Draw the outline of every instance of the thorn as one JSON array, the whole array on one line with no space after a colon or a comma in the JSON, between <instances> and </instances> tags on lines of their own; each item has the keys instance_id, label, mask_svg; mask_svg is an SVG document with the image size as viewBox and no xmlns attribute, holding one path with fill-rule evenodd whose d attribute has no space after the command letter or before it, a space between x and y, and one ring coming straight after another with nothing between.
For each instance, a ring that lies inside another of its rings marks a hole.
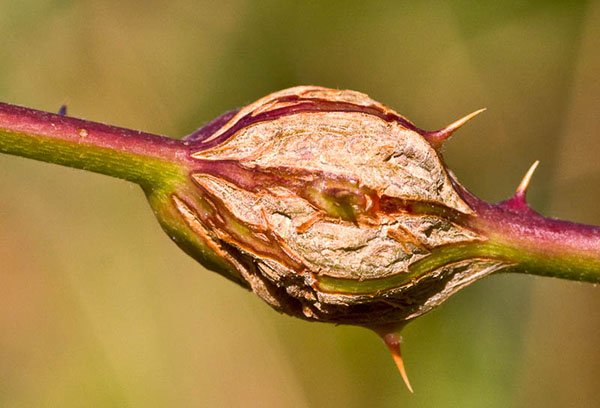
<instances>
[{"instance_id":1,"label":"thorn","mask_svg":"<svg viewBox=\"0 0 600 408\"><path fill-rule=\"evenodd\" d=\"M437 149L441 148L442 144L457 130L473 118L486 110L486 108L482 108L473 112L454 122L450 124L444 128L440 130L431 132L425 132L424 137Z\"/></svg>"},{"instance_id":2,"label":"thorn","mask_svg":"<svg viewBox=\"0 0 600 408\"><path fill-rule=\"evenodd\" d=\"M414 393L413 389L408 378L404 364L401 354L400 346L401 342L401 337L396 333L388 333L386 334L380 334L380 335L387 346L391 353L395 363L406 386L411 393Z\"/></svg>"},{"instance_id":3,"label":"thorn","mask_svg":"<svg viewBox=\"0 0 600 408\"><path fill-rule=\"evenodd\" d=\"M527 190L533 175L536 169L539 164L539 160L533 163L523 178L518 187L514 195L507 200L498 204L502 207L516 211L523 211L528 212L532 211L526 201L526 196Z\"/></svg>"},{"instance_id":4,"label":"thorn","mask_svg":"<svg viewBox=\"0 0 600 408\"><path fill-rule=\"evenodd\" d=\"M439 132L446 135L448 137L455 131L461 127L473 118L486 110L486 108L482 108L473 112L454 122L447 126Z\"/></svg>"},{"instance_id":5,"label":"thorn","mask_svg":"<svg viewBox=\"0 0 600 408\"><path fill-rule=\"evenodd\" d=\"M531 180L534 173L536 169L539 164L539 160L536 160L531 166L523 178L516 191L515 196L525 202L526 193Z\"/></svg>"},{"instance_id":6,"label":"thorn","mask_svg":"<svg viewBox=\"0 0 600 408\"><path fill-rule=\"evenodd\" d=\"M400 373L403 380L406 386L411 393L415 393L411 385L406 372L403 360L399 351L398 349L398 353L392 353L392 356Z\"/></svg>"},{"instance_id":7,"label":"thorn","mask_svg":"<svg viewBox=\"0 0 600 408\"><path fill-rule=\"evenodd\" d=\"M65 116L67 115L67 105L63 104L59 109L58 111L58 115Z\"/></svg>"}]
</instances>

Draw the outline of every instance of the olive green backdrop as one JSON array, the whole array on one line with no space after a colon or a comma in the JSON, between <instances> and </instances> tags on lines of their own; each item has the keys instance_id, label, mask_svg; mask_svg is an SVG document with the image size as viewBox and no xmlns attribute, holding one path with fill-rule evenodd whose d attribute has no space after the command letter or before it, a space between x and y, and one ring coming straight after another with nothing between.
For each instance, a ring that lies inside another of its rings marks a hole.
<instances>
[{"instance_id":1,"label":"olive green backdrop","mask_svg":"<svg viewBox=\"0 0 600 408\"><path fill-rule=\"evenodd\" d=\"M119 180L7 156L0 156L0 405L4 407L62 406L203 407L600 407L600 287L564 281L513 275L492 276L467 288L437 310L410 324L404 331L404 356L416 394L408 394L381 340L366 330L309 323L276 314L252 295L205 269L180 252L160 229L138 187ZM427 1L250 1L246 0L84 1L3 0L0 4L0 100L54 112L65 102L72 116L181 137L226 110L248 103L272 91L302 83L360 90L401 112L421 127L434 130L482 106L489 110L460 131L447 145L444 156L465 186L489 202L508 198L533 160L542 160L529 194L532 206L543 214L600 225L600 2L553 1L455 2Z\"/></svg>"}]
</instances>

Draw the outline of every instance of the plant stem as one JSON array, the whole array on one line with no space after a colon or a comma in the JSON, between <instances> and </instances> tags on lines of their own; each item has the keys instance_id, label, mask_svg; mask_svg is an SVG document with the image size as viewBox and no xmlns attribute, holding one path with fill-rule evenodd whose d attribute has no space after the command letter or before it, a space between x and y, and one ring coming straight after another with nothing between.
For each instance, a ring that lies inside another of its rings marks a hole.
<instances>
[{"instance_id":1,"label":"plant stem","mask_svg":"<svg viewBox=\"0 0 600 408\"><path fill-rule=\"evenodd\" d=\"M501 205L488 205L488 210L481 213L475 222L479 227L486 229L490 246L495 246L499 255L516 262L514 266L507 271L596 283L600 283L600 227L580 224L544 217L530 209L519 212L506 211Z\"/></svg>"},{"instance_id":2,"label":"plant stem","mask_svg":"<svg viewBox=\"0 0 600 408\"><path fill-rule=\"evenodd\" d=\"M508 271L600 283L600 227L572 223L543 217L528 207L524 200L524 192L501 204L489 204L474 196L456 182L456 189L476 214L462 220L463 226L478 231L487 240L461 244L446 245L433 249L429 256L411 265L410 273L357 282L348 282L344 279L322 277L320 284L334 291L343 289L350 293L380 290L401 285L426 272L445 265L471 258L481 258L502 261L511 266ZM73 167L121 178L142 185L152 202L164 202L165 196L188 181L189 172L200 165L190 157L190 149L186 142L165 137L0 103L0 152Z\"/></svg>"},{"instance_id":3,"label":"plant stem","mask_svg":"<svg viewBox=\"0 0 600 408\"><path fill-rule=\"evenodd\" d=\"M544 217L533 210L525 203L524 197L515 197L500 204L489 204L463 190L462 195L478 215L468 221L469 226L484 233L489 239L486 243L471 246L472 256L478 255L510 261L514 266L506 270L507 271L596 283L600 283L600 227L581 224Z\"/></svg>"},{"instance_id":4,"label":"plant stem","mask_svg":"<svg viewBox=\"0 0 600 408\"><path fill-rule=\"evenodd\" d=\"M68 166L113 176L137 183L146 188L155 188L185 176L184 168L188 160L188 154L185 148L184 142L156 135L101 124L2 103L0 103L0 152Z\"/></svg>"}]
</instances>

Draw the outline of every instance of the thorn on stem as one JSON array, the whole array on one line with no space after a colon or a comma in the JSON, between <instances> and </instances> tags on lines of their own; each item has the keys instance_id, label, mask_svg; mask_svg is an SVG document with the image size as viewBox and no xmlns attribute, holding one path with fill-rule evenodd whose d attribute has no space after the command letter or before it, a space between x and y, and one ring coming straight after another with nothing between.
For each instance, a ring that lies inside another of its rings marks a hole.
<instances>
[{"instance_id":1,"label":"thorn on stem","mask_svg":"<svg viewBox=\"0 0 600 408\"><path fill-rule=\"evenodd\" d=\"M67 115L67 106L66 104L62 104L58 111L58 115L65 116Z\"/></svg>"},{"instance_id":2,"label":"thorn on stem","mask_svg":"<svg viewBox=\"0 0 600 408\"><path fill-rule=\"evenodd\" d=\"M519 211L532 211L528 205L526 201L526 196L527 190L533 175L536 169L539 164L539 160L533 163L523 178L518 187L514 195L504 202L500 203L501 206L508 209Z\"/></svg>"},{"instance_id":3,"label":"thorn on stem","mask_svg":"<svg viewBox=\"0 0 600 408\"><path fill-rule=\"evenodd\" d=\"M398 333L392 332L393 333L379 334L387 346L391 353L395 363L398 369L405 384L410 392L414 394L414 392L407 375L404 364L401 354L400 346L401 342L401 338Z\"/></svg>"},{"instance_id":4,"label":"thorn on stem","mask_svg":"<svg viewBox=\"0 0 600 408\"><path fill-rule=\"evenodd\" d=\"M450 124L444 128L440 130L429 132L424 132L423 136L431 143L436 150L440 149L445 141L457 130L473 118L486 110L486 108L482 108L469 114L458 120Z\"/></svg>"},{"instance_id":5,"label":"thorn on stem","mask_svg":"<svg viewBox=\"0 0 600 408\"><path fill-rule=\"evenodd\" d=\"M523 178L517 189L515 193L515 197L520 199L525 202L527 190L533 175L535 171L539 164L539 160L536 160L531 166Z\"/></svg>"}]
</instances>

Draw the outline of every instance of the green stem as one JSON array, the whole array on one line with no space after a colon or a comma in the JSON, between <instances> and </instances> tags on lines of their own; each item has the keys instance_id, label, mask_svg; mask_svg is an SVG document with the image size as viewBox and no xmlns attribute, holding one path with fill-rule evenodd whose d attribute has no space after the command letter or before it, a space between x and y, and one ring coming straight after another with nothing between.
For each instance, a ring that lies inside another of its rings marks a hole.
<instances>
[{"instance_id":1,"label":"green stem","mask_svg":"<svg viewBox=\"0 0 600 408\"><path fill-rule=\"evenodd\" d=\"M188 155L184 142L164 137L72 118L6 104L0 102L0 152L86 170L108 175L134 182L145 188L159 188L166 183L169 184L186 176L185 167L188 162Z\"/></svg>"},{"instance_id":2,"label":"green stem","mask_svg":"<svg viewBox=\"0 0 600 408\"><path fill-rule=\"evenodd\" d=\"M595 283L600 283L600 227L585 225L544 217L527 207L519 211L507 211L503 205L487 205L486 211L480 207L481 214L472 222L475 227L486 231L489 240L484 251L497 258L511 260L514 266L506 271Z\"/></svg>"},{"instance_id":3,"label":"green stem","mask_svg":"<svg viewBox=\"0 0 600 408\"><path fill-rule=\"evenodd\" d=\"M506 202L494 205L483 202L456 184L462 196L475 211L475 215L455 220L468 228L478 231L487 240L468 243L448 245L433 249L429 256L411 265L409 273L371 280L355 281L322 276L319 283L324 290L358 293L370 292L400 286L434 269L467 259L481 258L505 262L510 271L589 282L600 282L600 227L583 225L542 217L527 206L522 192ZM186 142L149 134L0 103L0 152L82 169L112 176L135 182L144 188L152 202L159 202L188 181L188 174L198 163L191 160Z\"/></svg>"}]
</instances>

